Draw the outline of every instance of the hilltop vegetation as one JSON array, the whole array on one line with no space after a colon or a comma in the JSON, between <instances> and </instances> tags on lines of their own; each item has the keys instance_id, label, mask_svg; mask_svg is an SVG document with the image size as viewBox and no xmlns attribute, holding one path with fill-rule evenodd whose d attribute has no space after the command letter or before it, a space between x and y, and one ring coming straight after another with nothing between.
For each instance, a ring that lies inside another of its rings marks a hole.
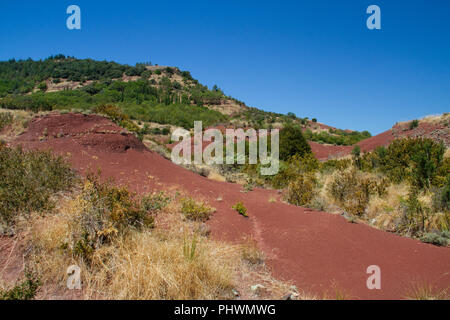
<instances>
[{"instance_id":1,"label":"hilltop vegetation","mask_svg":"<svg viewBox=\"0 0 450 320\"><path fill-rule=\"evenodd\" d=\"M177 68L171 67L154 66L149 62L139 63L134 66L119 64L114 62L100 61L55 55L44 60L34 61L30 59L17 61L13 59L0 63L0 107L8 109L19 109L36 111L63 110L92 110L101 105L114 105L118 107L133 120L173 125L191 129L195 120L203 121L204 127L222 124L258 128L279 128L289 125L301 127L307 140L331 144L350 145L371 136L368 132L350 132L329 128L324 128L317 123L317 119L299 118L294 113L282 114L246 107L244 103L226 95L216 85L209 89L192 77L189 71L181 71ZM231 110L225 110L231 105Z\"/></svg>"}]
</instances>

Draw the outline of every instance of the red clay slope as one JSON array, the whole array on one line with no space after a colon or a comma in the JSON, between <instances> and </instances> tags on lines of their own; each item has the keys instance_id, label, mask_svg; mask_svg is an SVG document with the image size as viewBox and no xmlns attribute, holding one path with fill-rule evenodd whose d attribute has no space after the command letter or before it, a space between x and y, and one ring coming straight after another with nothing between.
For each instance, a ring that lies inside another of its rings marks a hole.
<instances>
[{"instance_id":1,"label":"red clay slope","mask_svg":"<svg viewBox=\"0 0 450 320\"><path fill-rule=\"evenodd\" d=\"M448 124L445 124L445 121L439 122L434 122L420 121L418 127L410 130L408 122L397 124L391 129L372 137L368 138L357 143L361 148L361 152L366 152L371 151L381 146L388 146L394 139L408 137L424 137L431 138L437 141L443 141L446 146L450 148L450 128ZM309 141L312 151L319 160L324 160L342 157L350 154L354 146L339 146L319 144L320 143Z\"/></svg>"},{"instance_id":2,"label":"red clay slope","mask_svg":"<svg viewBox=\"0 0 450 320\"><path fill-rule=\"evenodd\" d=\"M159 189L178 188L188 191L191 195L205 198L217 211L209 223L214 237L238 242L244 234L252 234L268 258L267 262L277 277L294 282L301 290L321 294L328 291L333 298L333 293L330 289L334 284L355 298L372 299L394 299L403 298L413 285L432 285L442 289L450 286L450 248L442 248L374 229L366 225L350 223L340 216L293 206L280 202L269 202L270 197L278 197L275 191L258 189L243 194L239 185L215 181L202 177L173 164L159 155L144 149L141 143L131 135L121 135L122 129L100 117L69 114L61 115L53 114L45 117L34 119L29 125L28 131L17 139L14 144L21 144L28 149L51 149L60 154L70 153L70 162L82 173L100 168L104 177L110 177L138 192L148 192ZM367 290L366 283L368 276L365 271L369 265L378 265L381 269L382 290ZM248 210L249 218L244 218L230 208L236 201L243 201ZM42 138L44 129L47 128L47 138ZM219 195L223 200L217 202Z\"/></svg>"}]
</instances>

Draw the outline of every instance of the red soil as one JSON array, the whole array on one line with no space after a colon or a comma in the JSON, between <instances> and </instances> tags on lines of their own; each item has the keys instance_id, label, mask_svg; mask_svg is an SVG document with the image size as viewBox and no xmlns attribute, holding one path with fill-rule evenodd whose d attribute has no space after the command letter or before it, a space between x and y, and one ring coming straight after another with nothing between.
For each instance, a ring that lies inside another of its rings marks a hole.
<instances>
[{"instance_id":1,"label":"red soil","mask_svg":"<svg viewBox=\"0 0 450 320\"><path fill-rule=\"evenodd\" d=\"M28 149L51 149L60 154L70 153L71 164L83 174L101 167L103 177L111 177L139 193L162 189L177 188L188 191L192 196L205 199L217 210L210 222L213 238L239 242L244 234L252 234L267 257L267 263L276 277L292 281L301 289L321 295L327 291L333 298L332 284L347 292L352 298L373 299L396 299L405 297L412 285L432 285L438 288L450 287L450 249L438 247L378 230L362 224L352 224L340 216L311 210L282 203L276 191L259 189L246 193L241 192L241 186L236 184L213 181L179 167L155 153L144 149L142 144L131 135L110 134L100 133L102 129L108 128L116 132L122 132L121 128L100 117L69 114L61 115L54 114L32 121L27 131L14 142ZM381 290L368 290L366 286L366 268L371 265L378 265L381 269ZM249 218L244 218L230 207L241 200L248 209ZM49 137L40 141L39 137L46 126ZM271 197L278 198L276 202L268 202ZM54 137L49 133L60 133L59 137ZM217 202L219 195L223 200Z\"/></svg>"},{"instance_id":2,"label":"red soil","mask_svg":"<svg viewBox=\"0 0 450 320\"><path fill-rule=\"evenodd\" d=\"M350 154L351 150L352 150L352 146L343 146L327 145L318 143L313 141L309 141L310 146L312 151L318 160L326 160L334 158L338 158L343 157L349 154Z\"/></svg>"},{"instance_id":3,"label":"red soil","mask_svg":"<svg viewBox=\"0 0 450 320\"><path fill-rule=\"evenodd\" d=\"M381 146L387 146L394 140L398 138L411 137L425 137L444 142L447 147L450 147L450 131L449 127L442 124L430 123L422 121L420 122L418 127L411 130L409 128L409 124L405 123L396 125L391 129L372 137L363 140L356 144L360 146L362 152L366 152L371 151ZM312 151L319 160L324 160L342 157L350 154L354 146L342 146L326 145L311 141L310 144Z\"/></svg>"}]
</instances>

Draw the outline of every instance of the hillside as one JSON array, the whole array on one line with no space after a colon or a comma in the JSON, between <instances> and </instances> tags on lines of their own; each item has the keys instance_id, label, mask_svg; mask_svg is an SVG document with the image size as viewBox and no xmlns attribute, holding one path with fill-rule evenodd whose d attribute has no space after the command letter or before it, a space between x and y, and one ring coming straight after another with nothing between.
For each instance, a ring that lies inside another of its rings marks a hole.
<instances>
[{"instance_id":1,"label":"hillside","mask_svg":"<svg viewBox=\"0 0 450 320\"><path fill-rule=\"evenodd\" d=\"M264 261L277 279L291 280L303 295L336 298L341 294L350 299L403 299L414 286L426 283L438 289L445 289L449 281L448 268L450 256L448 248L441 248L371 228L365 224L349 223L344 217L333 215L317 210L299 207L283 202L281 195L274 190L257 189L244 194L240 185L207 179L175 165L154 152L145 149L141 142L130 134L122 134L122 129L110 121L97 115L61 114L55 112L33 118L25 133L11 141L11 145L20 145L29 150L44 150L51 148L58 154L67 155L73 167L85 177L94 168L101 168L103 179L114 178L119 185L128 185L131 190L143 195L168 190L177 194L187 193L212 205L216 210L207 223L215 248L203 263L207 265L217 258L217 249L223 258L233 253L229 247L225 252L218 241L238 243L245 237L252 237L264 254ZM265 288L261 296L250 292L245 297L254 299L268 297L279 299L281 294L273 279L255 278L255 269L250 269L236 285L241 293L250 288L248 281L262 281ZM381 290L366 290L366 267L374 263L381 265L386 286ZM240 215L230 207L238 201L243 201L249 213L248 219ZM130 298L130 287L137 281L131 278L119 291ZM44 272L53 272L60 278L60 270L52 264L45 269L38 264L38 269ZM51 224L43 220L38 230L49 228L51 237L57 236ZM52 261L58 261L65 253L61 250L52 250ZM61 215L46 217L56 224L56 228L61 228ZM153 245L168 242L171 236L163 233ZM171 273L172 266L168 260L158 274ZM99 251L105 261L114 258L117 253ZM155 276L149 277L147 281L139 282L139 287L146 286L152 287ZM132 265L130 270L142 276L143 265ZM59 283L45 273L46 285ZM164 227L161 221L153 232L158 235ZM134 259L134 255L127 252L127 259ZM147 252L143 246L138 253ZM207 243L207 238L201 237L203 243ZM162 219L167 213L156 216ZM61 292L68 291L59 285ZM293 290L284 285L283 290ZM142 297L145 293L131 297ZM53 241L44 242L49 246ZM50 253L40 251L41 255ZM94 285L103 285L101 281Z\"/></svg>"},{"instance_id":2,"label":"hillside","mask_svg":"<svg viewBox=\"0 0 450 320\"><path fill-rule=\"evenodd\" d=\"M390 129L375 136L362 140L355 144L360 147L362 152L369 152L374 150L379 147L385 147L394 140L407 137L414 138L420 137L425 138L429 138L437 142L441 142L445 145L447 149L450 148L450 116L449 112L444 114L424 117L423 119L400 122L396 124ZM318 159L323 160L344 157L350 154L353 149L353 146L342 146L322 145L315 142L311 142L312 150Z\"/></svg>"},{"instance_id":3,"label":"hillside","mask_svg":"<svg viewBox=\"0 0 450 320\"><path fill-rule=\"evenodd\" d=\"M0 62L0 107L8 109L22 109L36 111L61 110L89 110L101 104L116 104L133 120L149 122L152 128L156 124L192 128L194 119L203 121L204 127L219 125L261 128L280 128L289 123L301 127L308 140L341 145L350 145L369 137L371 133L337 129L320 123L315 119L301 118L292 113L284 114L264 111L246 106L245 103L224 94L222 90L215 85L211 90L192 77L190 71L182 71L175 67L153 65L149 63L139 63L134 66L123 65L113 62L99 61L56 55L44 60L12 60Z\"/></svg>"}]
</instances>

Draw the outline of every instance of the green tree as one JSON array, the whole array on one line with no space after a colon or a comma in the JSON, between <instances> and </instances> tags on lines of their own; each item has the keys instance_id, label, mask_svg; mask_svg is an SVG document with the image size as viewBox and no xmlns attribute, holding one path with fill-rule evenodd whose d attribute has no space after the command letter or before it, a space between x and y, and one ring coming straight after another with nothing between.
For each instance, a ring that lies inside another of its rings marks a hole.
<instances>
[{"instance_id":1,"label":"green tree","mask_svg":"<svg viewBox=\"0 0 450 320\"><path fill-rule=\"evenodd\" d=\"M280 152L279 152L281 160L287 160L291 157L295 155L303 156L304 155L311 152L310 146L304 137L301 128L288 125L284 127L280 132Z\"/></svg>"},{"instance_id":2,"label":"green tree","mask_svg":"<svg viewBox=\"0 0 450 320\"><path fill-rule=\"evenodd\" d=\"M439 144L430 139L418 139L414 147L413 153L411 159L413 166L412 174L413 184L421 188L429 188L432 180L435 176L439 167L442 163L445 150L445 146L441 143Z\"/></svg>"}]
</instances>

